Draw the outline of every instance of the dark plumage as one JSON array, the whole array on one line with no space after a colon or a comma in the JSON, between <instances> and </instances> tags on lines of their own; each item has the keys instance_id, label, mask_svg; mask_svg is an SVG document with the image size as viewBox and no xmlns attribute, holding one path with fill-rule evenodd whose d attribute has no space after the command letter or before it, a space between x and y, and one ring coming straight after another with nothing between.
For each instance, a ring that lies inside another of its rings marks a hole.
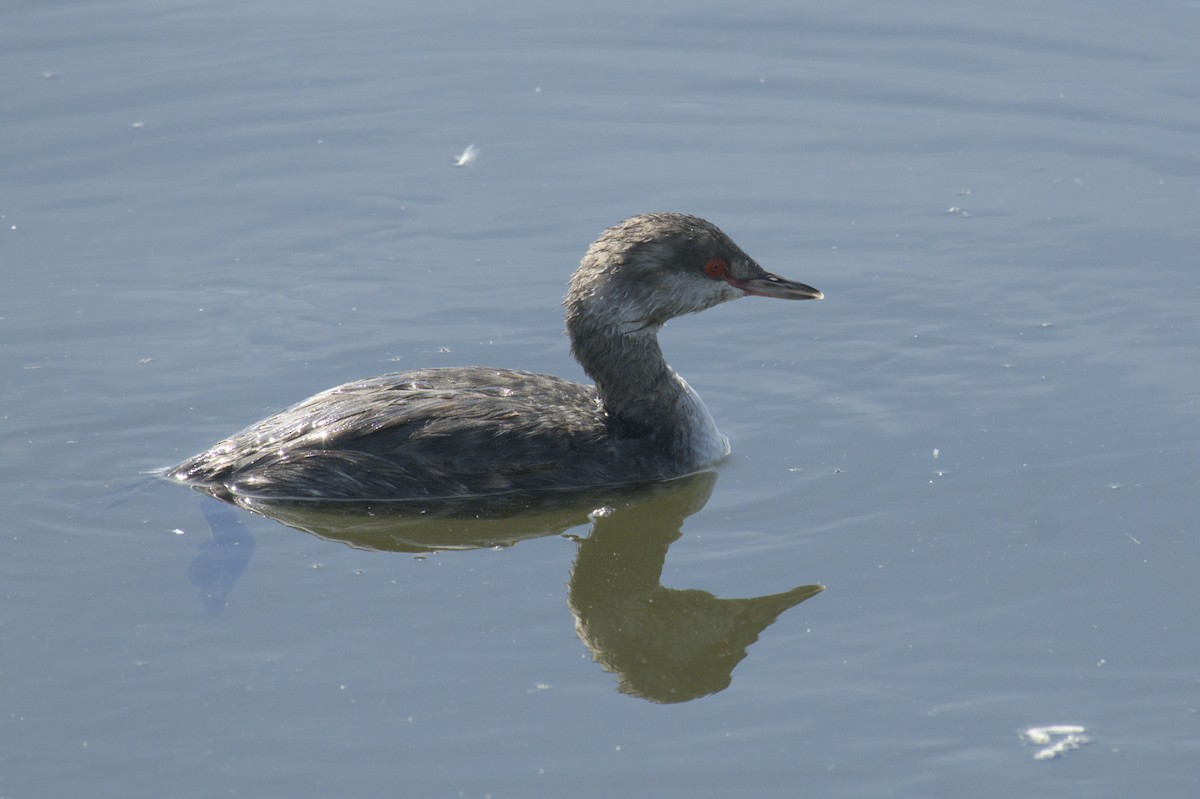
<instances>
[{"instance_id":1,"label":"dark plumage","mask_svg":"<svg viewBox=\"0 0 1200 799\"><path fill-rule=\"evenodd\" d=\"M478 496L506 492L574 488L678 476L708 465L728 449L696 393L664 362L656 333L666 320L748 294L794 299L822 298L819 290L766 273L720 230L700 218L660 212L634 217L608 230L590 247L573 277L565 305L572 351L596 385L584 385L550 376L512 370L475 367L429 369L379 376L329 389L249 427L167 471L170 477L221 498L252 496L279 499L368 500Z\"/></svg>"}]
</instances>

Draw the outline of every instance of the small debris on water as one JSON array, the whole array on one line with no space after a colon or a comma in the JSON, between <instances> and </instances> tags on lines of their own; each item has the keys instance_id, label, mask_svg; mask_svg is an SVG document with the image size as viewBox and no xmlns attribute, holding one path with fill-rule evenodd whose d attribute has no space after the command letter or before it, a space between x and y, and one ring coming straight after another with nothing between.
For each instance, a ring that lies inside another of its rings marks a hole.
<instances>
[{"instance_id":1,"label":"small debris on water","mask_svg":"<svg viewBox=\"0 0 1200 799\"><path fill-rule=\"evenodd\" d=\"M469 165L477 159L478 155L478 150L474 144L469 144L461 154L455 158L455 167L463 167Z\"/></svg>"},{"instance_id":2,"label":"small debris on water","mask_svg":"<svg viewBox=\"0 0 1200 799\"><path fill-rule=\"evenodd\" d=\"M1027 742L1042 747L1032 755L1035 760L1047 760L1061 757L1067 752L1079 748L1090 741L1083 726L1075 725L1050 725L1042 727L1031 727L1021 732L1021 738Z\"/></svg>"}]
</instances>

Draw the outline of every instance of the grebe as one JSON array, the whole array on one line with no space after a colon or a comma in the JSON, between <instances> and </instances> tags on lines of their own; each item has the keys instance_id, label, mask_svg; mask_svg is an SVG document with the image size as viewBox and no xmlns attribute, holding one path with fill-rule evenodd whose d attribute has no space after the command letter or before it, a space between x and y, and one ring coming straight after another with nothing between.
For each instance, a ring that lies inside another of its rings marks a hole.
<instances>
[{"instance_id":1,"label":"grebe","mask_svg":"<svg viewBox=\"0 0 1200 799\"><path fill-rule=\"evenodd\" d=\"M279 500L387 500L473 497L500 493L582 488L676 477L699 470L726 455L730 447L697 394L664 360L656 335L666 320L748 295L789 299L823 299L819 290L766 272L716 226L698 217L674 213L651 213L633 217L605 231L589 248L572 278L564 306L572 352L595 386L523 371L477 367L424 369L375 377L334 387L259 422L168 470L168 477L227 501L250 497Z\"/></svg>"}]
</instances>

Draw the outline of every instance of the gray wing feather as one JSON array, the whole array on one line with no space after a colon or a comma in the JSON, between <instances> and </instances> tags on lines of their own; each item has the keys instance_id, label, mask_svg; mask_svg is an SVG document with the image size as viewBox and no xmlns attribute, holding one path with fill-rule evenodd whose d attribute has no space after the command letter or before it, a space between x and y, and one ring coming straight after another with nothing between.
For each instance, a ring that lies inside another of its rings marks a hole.
<instances>
[{"instance_id":1,"label":"gray wing feather","mask_svg":"<svg viewBox=\"0 0 1200 799\"><path fill-rule=\"evenodd\" d=\"M169 471L178 480L203 486L218 484L237 494L302 498L387 498L457 496L619 481L645 448L624 437L603 414L594 388L549 376L503 369L456 368L424 370L380 376L327 390L251 426Z\"/></svg>"}]
</instances>

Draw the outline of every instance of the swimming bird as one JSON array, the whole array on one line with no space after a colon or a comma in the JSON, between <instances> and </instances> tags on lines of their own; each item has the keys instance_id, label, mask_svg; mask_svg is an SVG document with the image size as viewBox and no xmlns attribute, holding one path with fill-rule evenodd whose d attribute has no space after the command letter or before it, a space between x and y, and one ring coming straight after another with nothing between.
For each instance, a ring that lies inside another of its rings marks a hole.
<instances>
[{"instance_id":1,"label":"swimming bird","mask_svg":"<svg viewBox=\"0 0 1200 799\"><path fill-rule=\"evenodd\" d=\"M748 295L795 300L824 298L820 290L767 272L713 224L696 216L661 212L637 215L605 230L586 252L571 279L564 305L571 352L595 384L587 385L552 376L502 368L472 367L431 368L384 375L333 387L250 426L166 471L169 478L230 502L246 496L271 500L391 500L478 497L505 493L587 488L676 477L700 470L728 454L730 445L696 392L665 362L657 334L667 320Z\"/></svg>"}]
</instances>

